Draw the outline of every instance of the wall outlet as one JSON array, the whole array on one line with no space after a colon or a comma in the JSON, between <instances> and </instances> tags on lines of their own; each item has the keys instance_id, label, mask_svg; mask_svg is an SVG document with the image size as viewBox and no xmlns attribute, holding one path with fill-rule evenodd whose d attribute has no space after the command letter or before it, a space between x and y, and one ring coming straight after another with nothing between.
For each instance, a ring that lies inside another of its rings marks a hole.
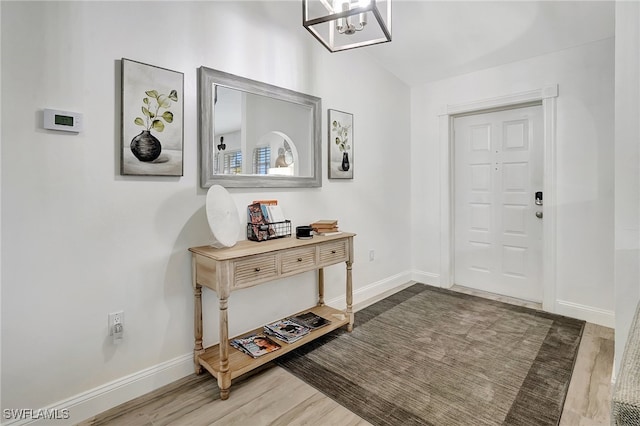
<instances>
[{"instance_id":1,"label":"wall outlet","mask_svg":"<svg viewBox=\"0 0 640 426\"><path fill-rule=\"evenodd\" d=\"M369 261L374 261L375 257L375 251L373 250L369 250Z\"/></svg>"},{"instance_id":2,"label":"wall outlet","mask_svg":"<svg viewBox=\"0 0 640 426\"><path fill-rule=\"evenodd\" d=\"M124 324L124 311L121 311L108 314L108 336L112 336L114 343L118 343L122 340L123 336Z\"/></svg>"}]
</instances>

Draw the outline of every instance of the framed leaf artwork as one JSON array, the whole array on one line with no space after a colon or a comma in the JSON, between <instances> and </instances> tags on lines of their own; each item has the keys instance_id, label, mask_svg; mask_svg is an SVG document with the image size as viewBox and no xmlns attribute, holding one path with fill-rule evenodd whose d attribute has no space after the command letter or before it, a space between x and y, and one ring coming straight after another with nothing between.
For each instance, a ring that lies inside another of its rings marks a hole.
<instances>
[{"instance_id":1,"label":"framed leaf artwork","mask_svg":"<svg viewBox=\"0 0 640 426\"><path fill-rule=\"evenodd\" d=\"M184 77L182 73L123 58L121 62L122 102L121 133L121 175L183 176Z\"/></svg>"},{"instance_id":2,"label":"framed leaf artwork","mask_svg":"<svg viewBox=\"0 0 640 426\"><path fill-rule=\"evenodd\" d=\"M354 163L353 146L354 142L353 135L353 114L337 110L329 109L328 114L329 132L328 136L329 142L329 157L328 162L329 166L328 177L331 179L353 179Z\"/></svg>"}]
</instances>

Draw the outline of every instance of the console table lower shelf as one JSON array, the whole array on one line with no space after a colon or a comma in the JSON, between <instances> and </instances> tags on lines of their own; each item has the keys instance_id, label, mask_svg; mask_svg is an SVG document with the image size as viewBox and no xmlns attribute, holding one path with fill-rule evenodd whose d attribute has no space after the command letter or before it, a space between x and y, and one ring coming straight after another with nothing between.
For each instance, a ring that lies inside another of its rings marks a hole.
<instances>
[{"instance_id":1,"label":"console table lower shelf","mask_svg":"<svg viewBox=\"0 0 640 426\"><path fill-rule=\"evenodd\" d=\"M320 316L331 321L331 323L312 331L302 338L292 343L288 343L272 337L282 348L261 356L256 359L228 344L229 351L228 358L230 375L232 380L297 348L345 325L349 325L349 317L342 311L326 306L318 306L299 312L299 314L311 311ZM216 378L220 372L220 355L219 344L206 348L203 354L197 356L197 362ZM246 336L255 333L263 333L263 329L259 328L235 337L234 338Z\"/></svg>"}]
</instances>

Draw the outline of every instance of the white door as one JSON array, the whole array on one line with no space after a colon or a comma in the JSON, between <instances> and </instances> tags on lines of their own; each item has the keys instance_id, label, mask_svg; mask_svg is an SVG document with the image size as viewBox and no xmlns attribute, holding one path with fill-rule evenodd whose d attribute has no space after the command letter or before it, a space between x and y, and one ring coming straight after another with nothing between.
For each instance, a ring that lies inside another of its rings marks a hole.
<instances>
[{"instance_id":1,"label":"white door","mask_svg":"<svg viewBox=\"0 0 640 426\"><path fill-rule=\"evenodd\" d=\"M454 283L463 286L532 301L542 301L542 218L543 206L536 204L536 192L542 191L543 178L543 132L542 107L539 105L454 118L454 232L455 236L454 271Z\"/></svg>"}]
</instances>

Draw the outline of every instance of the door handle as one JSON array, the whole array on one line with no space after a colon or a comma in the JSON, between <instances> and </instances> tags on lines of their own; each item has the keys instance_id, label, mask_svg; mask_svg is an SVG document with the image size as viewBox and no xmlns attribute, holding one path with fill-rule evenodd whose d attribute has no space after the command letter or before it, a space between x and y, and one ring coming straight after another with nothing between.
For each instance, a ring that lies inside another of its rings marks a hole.
<instances>
[{"instance_id":1,"label":"door handle","mask_svg":"<svg viewBox=\"0 0 640 426\"><path fill-rule=\"evenodd\" d=\"M535 204L540 206L543 205L543 192L541 191L535 193Z\"/></svg>"}]
</instances>

